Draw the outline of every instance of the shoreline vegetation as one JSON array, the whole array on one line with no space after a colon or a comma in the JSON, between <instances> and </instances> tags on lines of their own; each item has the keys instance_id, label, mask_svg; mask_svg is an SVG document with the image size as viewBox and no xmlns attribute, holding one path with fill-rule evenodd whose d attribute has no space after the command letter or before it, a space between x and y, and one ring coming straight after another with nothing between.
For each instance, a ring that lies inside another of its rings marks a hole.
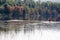
<instances>
[{"instance_id":1,"label":"shoreline vegetation","mask_svg":"<svg viewBox=\"0 0 60 40\"><path fill-rule=\"evenodd\" d=\"M35 2L32 0L26 0L22 1L16 0L15 1L11 0L7 1L9 0L2 0L4 1L1 0L0 3L0 20L33 20L46 21L60 21L60 3L47 1L48 2L41 2L39 1Z\"/></svg>"}]
</instances>

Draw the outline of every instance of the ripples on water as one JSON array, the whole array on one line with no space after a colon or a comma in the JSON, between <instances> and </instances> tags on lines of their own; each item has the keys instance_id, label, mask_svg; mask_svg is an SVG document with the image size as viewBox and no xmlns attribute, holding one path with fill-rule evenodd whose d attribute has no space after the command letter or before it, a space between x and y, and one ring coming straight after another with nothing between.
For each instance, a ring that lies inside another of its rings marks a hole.
<instances>
[{"instance_id":1,"label":"ripples on water","mask_svg":"<svg viewBox=\"0 0 60 40\"><path fill-rule=\"evenodd\" d=\"M34 23L31 22L32 23L24 21L23 23L22 22L20 23L20 22L9 22L8 24L7 22L4 23L4 22L0 22L0 40L60 40L59 36L60 37L60 24L59 23L47 23L47 24L46 23L36 22ZM21 24L22 23L22 24Z\"/></svg>"}]
</instances>

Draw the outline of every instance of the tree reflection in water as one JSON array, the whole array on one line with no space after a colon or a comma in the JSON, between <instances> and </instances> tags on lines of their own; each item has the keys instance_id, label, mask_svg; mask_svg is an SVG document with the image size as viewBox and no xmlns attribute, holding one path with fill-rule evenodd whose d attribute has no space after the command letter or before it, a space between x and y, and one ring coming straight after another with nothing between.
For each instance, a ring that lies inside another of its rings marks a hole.
<instances>
[{"instance_id":1,"label":"tree reflection in water","mask_svg":"<svg viewBox=\"0 0 60 40\"><path fill-rule=\"evenodd\" d=\"M58 23L59 24L55 23L43 23L39 21L33 21L35 22L31 21L5 21L7 22L3 21L0 21L0 31L14 31L12 30L17 31L24 31L24 33L29 32L31 32L35 30L35 29L39 30L44 29L59 29L60 27L58 25L60 24Z\"/></svg>"},{"instance_id":2,"label":"tree reflection in water","mask_svg":"<svg viewBox=\"0 0 60 40\"><path fill-rule=\"evenodd\" d=\"M58 38L60 39L59 36L60 35L60 31L57 31L57 30L60 30L60 24L59 23L43 23L39 21L35 21L34 23L33 21L30 22L30 21L22 21L22 22L21 21L17 21L17 22L16 21L12 21L12 22L11 21L8 21L8 22L2 22L2 21L0 22L0 40L47 40L48 39L48 40L55 39L56 40ZM21 24L22 23L22 24ZM57 29L57 30L56 30Z\"/></svg>"}]
</instances>

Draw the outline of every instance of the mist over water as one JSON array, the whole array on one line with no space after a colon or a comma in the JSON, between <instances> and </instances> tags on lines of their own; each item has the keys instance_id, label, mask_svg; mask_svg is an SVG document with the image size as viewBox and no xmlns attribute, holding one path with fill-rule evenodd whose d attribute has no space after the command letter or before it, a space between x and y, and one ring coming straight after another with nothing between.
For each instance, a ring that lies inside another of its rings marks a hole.
<instances>
[{"instance_id":1,"label":"mist over water","mask_svg":"<svg viewBox=\"0 0 60 40\"><path fill-rule=\"evenodd\" d=\"M13 23L13 22L12 23L11 22L7 24L8 25L8 28L7 29L9 28L9 31L7 30L6 31L2 31L0 30L0 40L60 40L60 24L59 23L43 23L39 21L33 23L33 22L30 23L30 22L27 22L25 20L22 25L19 25L20 23L16 22L16 23ZM13 28L13 29L10 29ZM17 26L15 27L15 26ZM16 28L16 27L18 27ZM18 29L18 28L20 28ZM10 23L11 23L11 24ZM15 30L15 31L14 31Z\"/></svg>"},{"instance_id":2,"label":"mist over water","mask_svg":"<svg viewBox=\"0 0 60 40\"><path fill-rule=\"evenodd\" d=\"M0 39L3 40L58 40L56 39L60 40L60 31L48 30L42 30L38 31L40 30L36 30L33 32L28 32L24 33L23 31L20 31L16 33L14 31L6 33L3 33L3 31L0 35Z\"/></svg>"}]
</instances>

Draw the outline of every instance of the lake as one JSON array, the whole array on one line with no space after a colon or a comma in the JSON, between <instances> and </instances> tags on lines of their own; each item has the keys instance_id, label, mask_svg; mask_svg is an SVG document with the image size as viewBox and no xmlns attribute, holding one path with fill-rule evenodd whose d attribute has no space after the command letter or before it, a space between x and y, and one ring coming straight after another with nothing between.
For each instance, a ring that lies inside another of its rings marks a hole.
<instances>
[{"instance_id":1,"label":"lake","mask_svg":"<svg viewBox=\"0 0 60 40\"><path fill-rule=\"evenodd\" d=\"M0 40L60 40L60 23L54 22L50 22L46 21L44 22L38 21L32 22L34 21L7 21L5 22L1 21L0 24Z\"/></svg>"}]
</instances>

